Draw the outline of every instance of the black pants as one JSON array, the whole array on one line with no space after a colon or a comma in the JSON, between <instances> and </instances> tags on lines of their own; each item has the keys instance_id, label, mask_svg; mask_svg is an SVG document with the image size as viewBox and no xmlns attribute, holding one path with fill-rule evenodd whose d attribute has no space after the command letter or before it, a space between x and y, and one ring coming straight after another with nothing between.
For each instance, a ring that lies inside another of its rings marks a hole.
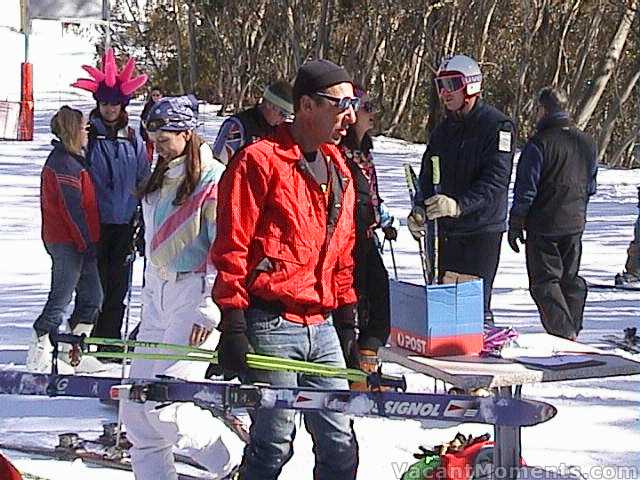
<instances>
[{"instance_id":1,"label":"black pants","mask_svg":"<svg viewBox=\"0 0 640 480\"><path fill-rule=\"evenodd\" d=\"M102 286L104 293L104 299L101 312L96 323L93 333L94 336L110 338L120 338L125 308L124 302L129 286L129 271L132 265L126 260L132 249L133 227L127 224L101 224L101 236L98 248L98 267Z\"/></svg>"},{"instance_id":2,"label":"black pants","mask_svg":"<svg viewBox=\"0 0 640 480\"><path fill-rule=\"evenodd\" d=\"M544 237L529 233L526 242L526 259L530 293L538 308L544 328L550 334L566 338L574 338L582 330L583 315L587 292L586 281L578 275L580 265L582 245L581 241L582 233L558 237Z\"/></svg>"},{"instance_id":3,"label":"black pants","mask_svg":"<svg viewBox=\"0 0 640 480\"><path fill-rule=\"evenodd\" d=\"M376 242L373 238L358 239L355 250L355 262L356 289L358 297L358 321L360 345L373 347L371 341L385 346L390 330L390 307L389 278Z\"/></svg>"},{"instance_id":4,"label":"black pants","mask_svg":"<svg viewBox=\"0 0 640 480\"><path fill-rule=\"evenodd\" d=\"M490 308L493 283L499 263L501 243L503 233L484 233L461 236L450 236L440 235L439 258L439 271L441 275L446 271L473 275L483 279L484 293L484 302L485 322L493 324L493 315Z\"/></svg>"}]
</instances>

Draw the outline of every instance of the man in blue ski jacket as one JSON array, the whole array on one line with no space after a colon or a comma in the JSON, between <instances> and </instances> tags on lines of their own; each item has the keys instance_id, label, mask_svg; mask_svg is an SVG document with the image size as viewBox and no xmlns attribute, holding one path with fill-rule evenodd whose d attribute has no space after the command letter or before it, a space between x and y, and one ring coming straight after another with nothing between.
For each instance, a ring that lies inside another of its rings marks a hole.
<instances>
[{"instance_id":1,"label":"man in blue ski jacket","mask_svg":"<svg viewBox=\"0 0 640 480\"><path fill-rule=\"evenodd\" d=\"M508 190L514 153L515 129L512 121L500 111L480 99L482 76L479 66L473 59L464 55L456 55L444 60L440 66L435 81L439 97L445 108L446 117L431 133L423 158L419 179L420 192L416 195L414 208L408 219L409 229L417 240L423 233L426 219L439 221L439 271L441 275L447 271L473 275L482 278L484 286L484 305L485 323L493 324L493 317L490 307L492 287L499 261L501 240L506 228ZM440 162L440 183L435 186L433 180L433 161Z\"/></svg>"}]
</instances>

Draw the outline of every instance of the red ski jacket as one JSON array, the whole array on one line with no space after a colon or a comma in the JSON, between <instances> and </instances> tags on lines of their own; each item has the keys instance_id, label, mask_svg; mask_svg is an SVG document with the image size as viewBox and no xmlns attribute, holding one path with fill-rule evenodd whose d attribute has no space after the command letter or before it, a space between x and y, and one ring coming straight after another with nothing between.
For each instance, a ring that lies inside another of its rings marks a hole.
<instances>
[{"instance_id":1,"label":"red ski jacket","mask_svg":"<svg viewBox=\"0 0 640 480\"><path fill-rule=\"evenodd\" d=\"M357 302L353 286L353 250L355 238L354 211L355 195L350 173L337 146L323 144L319 151L327 159L332 178L326 195L308 170L308 164L298 145L293 140L287 125L278 128L273 136L253 143L236 153L220 180L216 238L211 251L212 261L218 271L212 295L220 309L247 309L251 295L267 302L279 302L284 318L297 323L314 324L323 321L327 314L339 306Z\"/></svg>"},{"instance_id":2,"label":"red ski jacket","mask_svg":"<svg viewBox=\"0 0 640 480\"><path fill-rule=\"evenodd\" d=\"M80 156L69 153L59 141L53 141L54 149L47 159L41 174L41 190L42 238L45 243L64 243L73 245L80 252L84 252L91 244L95 244L99 238L99 215L93 182L88 171L83 164L84 159Z\"/></svg>"}]
</instances>

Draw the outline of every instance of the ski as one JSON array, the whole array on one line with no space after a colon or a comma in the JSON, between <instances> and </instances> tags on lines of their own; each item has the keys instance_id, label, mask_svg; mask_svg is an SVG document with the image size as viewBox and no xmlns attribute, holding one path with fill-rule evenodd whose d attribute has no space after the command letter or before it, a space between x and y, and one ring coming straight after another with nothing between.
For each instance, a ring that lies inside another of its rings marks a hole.
<instances>
[{"instance_id":1,"label":"ski","mask_svg":"<svg viewBox=\"0 0 640 480\"><path fill-rule=\"evenodd\" d=\"M74 447L44 447L32 445L14 443L3 441L0 445L1 450L11 451L51 458L56 460L72 462L79 459L89 465L120 470L133 471L130 458L125 451L117 452L90 447L83 442ZM201 467L194 466L192 459L188 464L176 458L176 468L178 472L178 480L211 480L217 478Z\"/></svg>"},{"instance_id":2,"label":"ski","mask_svg":"<svg viewBox=\"0 0 640 480\"><path fill-rule=\"evenodd\" d=\"M425 235L422 239L418 241L419 249L419 253L421 260L423 275L425 281L425 285L431 284L433 278L432 274L433 270L429 253L427 234L427 226L425 222ZM404 166L405 179L409 193L412 208L414 206L415 198L419 188L417 175L410 164L405 163Z\"/></svg>"},{"instance_id":3,"label":"ski","mask_svg":"<svg viewBox=\"0 0 640 480\"><path fill-rule=\"evenodd\" d=\"M385 391L375 392L361 392L346 390L324 390L294 387L275 387L255 385L242 385L219 382L192 382L169 380L130 379L124 384L117 378L37 374L6 370L0 372L0 394L11 394L101 398L116 398L139 402L153 401L162 402L198 402L224 409L242 408L247 409L267 408L288 409L299 411L332 411L357 416L366 416L396 419L428 419L434 421L469 423L480 423L509 426L529 426L544 422L554 417L557 411L552 405L542 402L504 397L483 397Z\"/></svg>"},{"instance_id":4,"label":"ski","mask_svg":"<svg viewBox=\"0 0 640 480\"><path fill-rule=\"evenodd\" d=\"M600 290L608 290L631 291L640 291L640 286L618 284L610 283L612 284L601 283L587 282L587 286L589 289Z\"/></svg>"}]
</instances>

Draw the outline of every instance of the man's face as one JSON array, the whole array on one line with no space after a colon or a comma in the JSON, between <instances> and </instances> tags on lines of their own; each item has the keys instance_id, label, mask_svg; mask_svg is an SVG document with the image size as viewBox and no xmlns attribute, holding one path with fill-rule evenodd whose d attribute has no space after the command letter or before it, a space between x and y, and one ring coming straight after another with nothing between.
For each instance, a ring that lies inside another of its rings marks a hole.
<instances>
[{"instance_id":1,"label":"man's face","mask_svg":"<svg viewBox=\"0 0 640 480\"><path fill-rule=\"evenodd\" d=\"M123 107L119 104L114 104L106 102L99 102L99 111L102 118L105 122L109 123L113 123L117 121L120 115Z\"/></svg>"},{"instance_id":2,"label":"man's face","mask_svg":"<svg viewBox=\"0 0 640 480\"><path fill-rule=\"evenodd\" d=\"M439 90L439 96L442 102L447 109L454 112L460 110L464 105L465 100L465 96L464 89L453 92L449 92L445 90Z\"/></svg>"},{"instance_id":3,"label":"man's face","mask_svg":"<svg viewBox=\"0 0 640 480\"><path fill-rule=\"evenodd\" d=\"M342 138L346 135L348 127L356 122L356 111L350 106L342 111L335 101L320 97L317 103L313 103L313 125L316 130L316 134L320 143L330 143L339 144ZM326 88L323 92L332 97L339 99L346 97L350 98L354 98L354 94L353 87L351 83L345 82Z\"/></svg>"},{"instance_id":4,"label":"man's face","mask_svg":"<svg viewBox=\"0 0 640 480\"><path fill-rule=\"evenodd\" d=\"M263 115L268 124L272 126L277 126L284 122L287 117L287 113L282 110L268 101L263 101L264 107L262 110Z\"/></svg>"},{"instance_id":5,"label":"man's face","mask_svg":"<svg viewBox=\"0 0 640 480\"><path fill-rule=\"evenodd\" d=\"M157 130L157 131L149 134L150 139L154 142L159 156L167 160L170 160L181 156L184 152L187 143L191 136L191 131L186 131L178 132Z\"/></svg>"}]
</instances>

